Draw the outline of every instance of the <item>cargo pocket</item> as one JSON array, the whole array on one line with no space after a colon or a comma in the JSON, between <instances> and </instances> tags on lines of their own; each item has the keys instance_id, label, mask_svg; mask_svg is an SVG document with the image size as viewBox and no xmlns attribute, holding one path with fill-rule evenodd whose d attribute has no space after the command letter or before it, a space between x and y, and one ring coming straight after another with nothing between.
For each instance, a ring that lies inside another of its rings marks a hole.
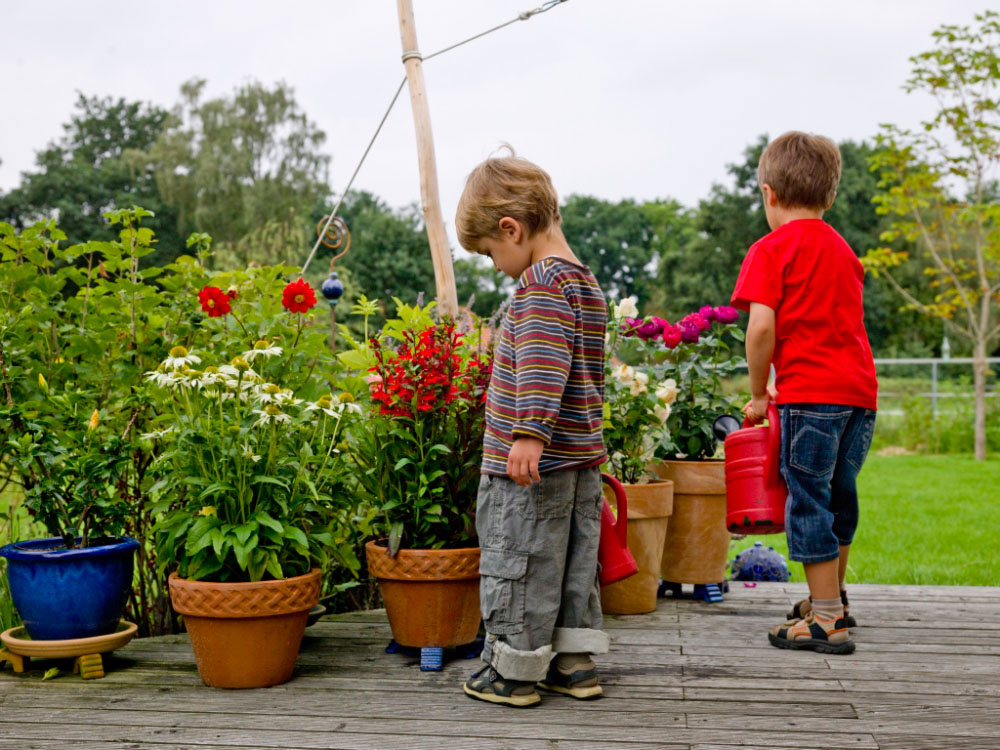
<instances>
[{"instance_id":1,"label":"cargo pocket","mask_svg":"<svg viewBox=\"0 0 1000 750\"><path fill-rule=\"evenodd\" d=\"M481 548L480 568L481 582L481 608L487 632L497 635L521 633L524 628L525 593L525 578L528 562L528 553L511 550L487 548Z\"/></svg>"},{"instance_id":2,"label":"cargo pocket","mask_svg":"<svg viewBox=\"0 0 1000 750\"><path fill-rule=\"evenodd\" d=\"M851 408L831 412L790 409L790 429L791 441L789 463L792 468L800 472L817 477L827 476L833 472L838 456L841 436L852 413Z\"/></svg>"}]
</instances>

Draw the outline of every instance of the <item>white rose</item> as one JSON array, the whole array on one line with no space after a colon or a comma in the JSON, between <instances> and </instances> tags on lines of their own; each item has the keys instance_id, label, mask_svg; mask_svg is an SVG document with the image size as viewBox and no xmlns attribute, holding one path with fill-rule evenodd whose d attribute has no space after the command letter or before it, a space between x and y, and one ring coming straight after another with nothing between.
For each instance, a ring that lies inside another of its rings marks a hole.
<instances>
[{"instance_id":1,"label":"white rose","mask_svg":"<svg viewBox=\"0 0 1000 750\"><path fill-rule=\"evenodd\" d=\"M660 420L661 424L665 423L671 414L671 409L669 405L663 406L658 404L654 407L653 411L657 418Z\"/></svg>"},{"instance_id":2,"label":"white rose","mask_svg":"<svg viewBox=\"0 0 1000 750\"><path fill-rule=\"evenodd\" d=\"M637 296L630 296L614 306L614 316L617 318L634 318L638 317L639 312L636 304L637 300Z\"/></svg>"},{"instance_id":3,"label":"white rose","mask_svg":"<svg viewBox=\"0 0 1000 750\"><path fill-rule=\"evenodd\" d=\"M624 385L626 385L632 382L635 376L635 369L625 364L622 364L612 372L613 376L619 382Z\"/></svg>"},{"instance_id":4,"label":"white rose","mask_svg":"<svg viewBox=\"0 0 1000 750\"><path fill-rule=\"evenodd\" d=\"M674 402L678 393L677 385L675 379L668 379L661 384L656 390L656 395L658 399L669 405Z\"/></svg>"},{"instance_id":5,"label":"white rose","mask_svg":"<svg viewBox=\"0 0 1000 750\"><path fill-rule=\"evenodd\" d=\"M635 380L634 379L630 386L630 392L632 396L637 396L648 391L647 385L638 379L638 375L643 375L642 373L638 373Z\"/></svg>"}]
</instances>

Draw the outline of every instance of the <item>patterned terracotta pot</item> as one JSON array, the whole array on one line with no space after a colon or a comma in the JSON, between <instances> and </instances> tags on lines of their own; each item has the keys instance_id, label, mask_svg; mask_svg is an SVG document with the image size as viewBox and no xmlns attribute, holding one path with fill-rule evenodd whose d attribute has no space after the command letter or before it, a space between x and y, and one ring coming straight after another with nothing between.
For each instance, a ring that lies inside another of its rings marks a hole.
<instances>
[{"instance_id":1,"label":"patterned terracotta pot","mask_svg":"<svg viewBox=\"0 0 1000 750\"><path fill-rule=\"evenodd\" d=\"M730 533L725 524L726 505L725 464L720 460L700 461L663 461L652 467L661 479L671 479L674 483L674 507L663 550L661 572L663 580L678 583L699 584L720 583L726 579L725 569L729 552Z\"/></svg>"},{"instance_id":2,"label":"patterned terracotta pot","mask_svg":"<svg viewBox=\"0 0 1000 750\"><path fill-rule=\"evenodd\" d=\"M292 578L251 583L218 583L183 579L172 573L168 579L173 609L184 617L199 673L205 685L222 688L260 688L284 683L291 679L310 609L320 601L320 569L313 569L310 573Z\"/></svg>"},{"instance_id":3,"label":"patterned terracotta pot","mask_svg":"<svg viewBox=\"0 0 1000 750\"><path fill-rule=\"evenodd\" d=\"M661 560L669 519L673 506L673 484L670 480L645 484L623 484L626 494L628 515L627 522L628 546L638 565L638 573L619 582L601 587L601 607L605 614L638 614L651 612L656 609ZM607 488L604 494L614 507L614 494Z\"/></svg>"},{"instance_id":4,"label":"patterned terracotta pot","mask_svg":"<svg viewBox=\"0 0 1000 750\"><path fill-rule=\"evenodd\" d=\"M447 647L471 643L476 637L480 626L479 573L480 548L430 550L400 549L395 558L389 556L384 542L369 541L365 546L369 573L378 580L394 640L401 645L415 647Z\"/></svg>"}]
</instances>

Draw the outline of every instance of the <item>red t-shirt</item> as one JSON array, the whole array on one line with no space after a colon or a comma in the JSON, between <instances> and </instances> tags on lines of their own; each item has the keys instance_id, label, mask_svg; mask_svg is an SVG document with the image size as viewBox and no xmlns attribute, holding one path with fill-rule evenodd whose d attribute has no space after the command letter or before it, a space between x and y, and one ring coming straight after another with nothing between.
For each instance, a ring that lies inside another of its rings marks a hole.
<instances>
[{"instance_id":1,"label":"red t-shirt","mask_svg":"<svg viewBox=\"0 0 1000 750\"><path fill-rule=\"evenodd\" d=\"M863 267L845 240L821 218L790 221L759 240L750 248L744 261L731 300L733 306L748 312L751 302L763 303L776 312L776 338L773 359L779 403L820 403L845 405L876 409L877 380L871 351L863 321Z\"/></svg>"}]
</instances>

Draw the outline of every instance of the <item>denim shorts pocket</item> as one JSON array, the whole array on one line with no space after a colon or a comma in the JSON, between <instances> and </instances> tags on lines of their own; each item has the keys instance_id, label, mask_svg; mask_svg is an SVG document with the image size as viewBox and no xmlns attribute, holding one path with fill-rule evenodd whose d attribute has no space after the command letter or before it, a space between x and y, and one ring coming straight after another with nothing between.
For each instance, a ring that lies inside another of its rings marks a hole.
<instances>
[{"instance_id":1,"label":"denim shorts pocket","mask_svg":"<svg viewBox=\"0 0 1000 750\"><path fill-rule=\"evenodd\" d=\"M860 422L854 430L846 455L846 459L856 472L860 472L868 453L873 437L876 418L876 411L867 408L860 418Z\"/></svg>"},{"instance_id":2,"label":"denim shorts pocket","mask_svg":"<svg viewBox=\"0 0 1000 750\"><path fill-rule=\"evenodd\" d=\"M524 617L526 588L524 579L527 571L529 553L511 550L488 548L483 547L481 551L480 569L481 579L481 608L486 629L491 634L500 635L520 633L524 628Z\"/></svg>"},{"instance_id":3,"label":"denim shorts pocket","mask_svg":"<svg viewBox=\"0 0 1000 750\"><path fill-rule=\"evenodd\" d=\"M830 474L834 471L838 457L840 440L845 425L852 413L852 409L848 408L830 413L792 408L790 412L790 437L789 464L794 470L818 477Z\"/></svg>"}]
</instances>

